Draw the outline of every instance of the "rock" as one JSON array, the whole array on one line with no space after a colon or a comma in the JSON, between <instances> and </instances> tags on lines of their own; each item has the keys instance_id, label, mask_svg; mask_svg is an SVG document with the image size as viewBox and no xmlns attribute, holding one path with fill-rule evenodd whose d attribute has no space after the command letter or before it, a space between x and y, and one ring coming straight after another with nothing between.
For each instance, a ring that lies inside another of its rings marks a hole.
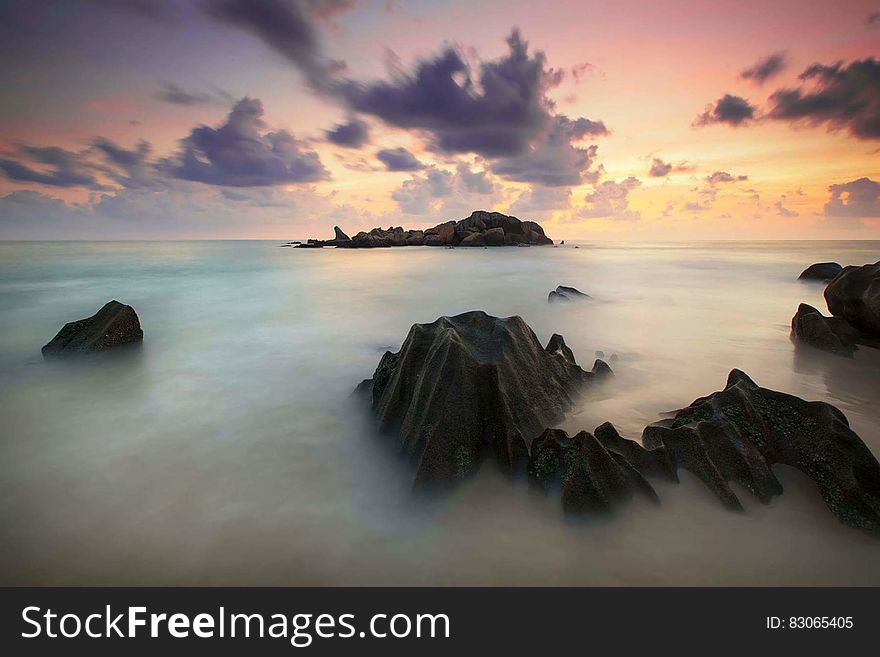
<instances>
[{"instance_id":1,"label":"rock","mask_svg":"<svg viewBox=\"0 0 880 657\"><path fill-rule=\"evenodd\" d=\"M491 228L485 231L484 235L484 239L487 246L501 246L505 245L505 234L503 228L499 227Z\"/></svg>"},{"instance_id":2,"label":"rock","mask_svg":"<svg viewBox=\"0 0 880 657\"><path fill-rule=\"evenodd\" d=\"M101 352L122 346L142 342L143 335L138 316L132 307L113 300L106 304L93 316L66 324L50 342L41 348L45 359L84 355Z\"/></svg>"},{"instance_id":3,"label":"rock","mask_svg":"<svg viewBox=\"0 0 880 657\"><path fill-rule=\"evenodd\" d=\"M880 339L880 262L870 265L845 267L825 289L824 294L829 311L836 317L844 319L856 329L875 339Z\"/></svg>"},{"instance_id":4,"label":"rock","mask_svg":"<svg viewBox=\"0 0 880 657\"><path fill-rule=\"evenodd\" d=\"M523 471L528 460L528 444L547 427L559 422L586 385L593 379L593 374L580 369L561 336L554 336L545 349L521 317L497 318L478 310L451 317L442 317L429 324L414 324L398 353L385 352L372 378L358 386L358 392L367 396L379 432L395 436L400 450L416 467L414 486L421 488L443 487L473 474L489 455L510 475Z\"/></svg>"},{"instance_id":5,"label":"rock","mask_svg":"<svg viewBox=\"0 0 880 657\"><path fill-rule=\"evenodd\" d=\"M590 299L590 296L572 287L559 285L555 291L551 291L548 296L548 302L583 300Z\"/></svg>"},{"instance_id":6,"label":"rock","mask_svg":"<svg viewBox=\"0 0 880 657\"><path fill-rule=\"evenodd\" d=\"M665 447L661 446L648 450L635 441L623 438L611 423L605 422L594 430L595 437L605 449L620 455L640 473L647 477L658 477L678 483L678 478L675 464Z\"/></svg>"},{"instance_id":7,"label":"rock","mask_svg":"<svg viewBox=\"0 0 880 657\"><path fill-rule=\"evenodd\" d=\"M846 418L835 406L822 402L809 402L794 396L759 387L743 372L732 369L724 390L696 400L688 407L677 412L673 418L650 425L644 430L642 444L649 450L665 447L678 466L693 472L730 508L741 509L741 503L727 482L737 482L765 503L783 490L771 467L780 462L798 469L814 481L827 506L845 525L880 534L880 465L862 440L850 429Z\"/></svg>"},{"instance_id":8,"label":"rock","mask_svg":"<svg viewBox=\"0 0 880 657\"><path fill-rule=\"evenodd\" d=\"M534 221L521 221L517 218L500 213L476 210L469 217L456 221L447 221L426 230L407 230L401 227L375 228L368 232L360 232L350 239L338 226L334 228L336 234L333 240L309 240L310 244L343 248L371 248L397 246L489 246L546 245L554 243L544 233L543 228ZM317 248L304 246L303 248Z\"/></svg>"},{"instance_id":9,"label":"rock","mask_svg":"<svg viewBox=\"0 0 880 657\"><path fill-rule=\"evenodd\" d=\"M857 348L856 343L858 339L857 332L844 320L834 317L825 317L815 308L807 304L801 303L791 322L791 338L831 353L851 357Z\"/></svg>"},{"instance_id":10,"label":"rock","mask_svg":"<svg viewBox=\"0 0 880 657\"><path fill-rule=\"evenodd\" d=\"M814 263L803 271L798 278L800 280L808 280L831 281L841 272L843 268L840 264L833 262Z\"/></svg>"},{"instance_id":11,"label":"rock","mask_svg":"<svg viewBox=\"0 0 880 657\"><path fill-rule=\"evenodd\" d=\"M461 241L460 246L464 247L473 246L485 246L485 238L483 233L474 232L469 234Z\"/></svg>"},{"instance_id":12,"label":"rock","mask_svg":"<svg viewBox=\"0 0 880 657\"><path fill-rule=\"evenodd\" d=\"M612 511L615 504L629 500L637 491L658 504L659 500L654 490L641 474L622 457L606 450L594 436L583 430L571 438L565 431L557 429L547 429L533 442L528 467L529 479L532 485L542 490L561 489L563 510L568 513L581 514L604 514Z\"/></svg>"}]
</instances>

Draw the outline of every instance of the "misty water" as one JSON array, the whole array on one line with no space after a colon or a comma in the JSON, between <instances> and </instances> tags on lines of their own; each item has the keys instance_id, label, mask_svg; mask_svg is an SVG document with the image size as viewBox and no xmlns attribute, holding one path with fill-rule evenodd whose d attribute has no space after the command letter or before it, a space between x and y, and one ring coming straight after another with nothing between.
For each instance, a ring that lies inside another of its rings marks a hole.
<instances>
[{"instance_id":1,"label":"misty water","mask_svg":"<svg viewBox=\"0 0 880 657\"><path fill-rule=\"evenodd\" d=\"M879 242L654 243L646 244L579 243L579 248L292 250L271 242L0 243L0 576L3 584L417 584L422 585L619 584L880 584L880 541L839 524L807 478L791 468L776 466L786 492L766 507L737 487L746 512L727 512L697 480L683 472L680 485L655 483L663 504L658 508L636 500L608 520L576 521L563 516L560 502L503 479L489 466L443 499L414 498L409 491L411 473L384 438L373 436L349 397L352 389L372 372L385 349L397 350L411 324L476 308L500 316L521 315L544 344L553 332L562 333L581 364L590 366L597 350L616 355L614 380L590 391L561 426L573 432L611 420L625 436L635 438L662 414L721 388L731 367L743 368L758 384L838 406L875 455L880 453L880 351L863 348L850 360L791 344L788 324L800 301L825 309L821 284L798 282L797 273L815 261L865 264L880 259ZM88 316L113 297L136 308L146 334L142 349L75 362L43 362L39 350L65 322ZM560 284L572 285L595 297L590 302L548 305L547 293Z\"/></svg>"}]
</instances>

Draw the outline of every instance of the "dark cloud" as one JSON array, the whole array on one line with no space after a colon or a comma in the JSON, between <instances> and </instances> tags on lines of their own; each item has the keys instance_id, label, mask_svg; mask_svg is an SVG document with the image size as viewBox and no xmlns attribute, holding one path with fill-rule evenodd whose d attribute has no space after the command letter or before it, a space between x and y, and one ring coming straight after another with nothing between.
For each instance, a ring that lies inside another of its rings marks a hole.
<instances>
[{"instance_id":1,"label":"dark cloud","mask_svg":"<svg viewBox=\"0 0 880 657\"><path fill-rule=\"evenodd\" d=\"M703 113L694 120L693 125L699 127L721 123L736 127L755 119L756 108L744 98L730 94L726 94L713 104L707 105Z\"/></svg>"},{"instance_id":2,"label":"dark cloud","mask_svg":"<svg viewBox=\"0 0 880 657\"><path fill-rule=\"evenodd\" d=\"M8 178L16 182L27 183L34 183L57 187L85 187L96 190L104 190L108 188L97 181L92 168L83 155L55 146L44 147L24 146L19 151L22 156L34 163L46 166L47 170L39 170L15 160L6 159L0 160L0 168Z\"/></svg>"},{"instance_id":3,"label":"dark cloud","mask_svg":"<svg viewBox=\"0 0 880 657\"><path fill-rule=\"evenodd\" d=\"M127 188L149 188L162 187L164 183L150 158L152 148L148 142L141 140L134 149L126 149L107 139L99 137L93 140L92 145L103 157L109 166L104 171L114 182Z\"/></svg>"},{"instance_id":4,"label":"dark cloud","mask_svg":"<svg viewBox=\"0 0 880 657\"><path fill-rule=\"evenodd\" d=\"M572 143L588 136L608 134L604 124L583 119L573 121L563 115L553 116L552 127L523 153L494 161L489 167L493 173L507 180L532 183L548 186L576 186L586 181L595 182L597 178L597 172L588 172L596 158L597 146L578 147Z\"/></svg>"},{"instance_id":5,"label":"dark cloud","mask_svg":"<svg viewBox=\"0 0 880 657\"><path fill-rule=\"evenodd\" d=\"M88 2L103 8L127 12L152 19L157 20L168 20L176 16L177 10L174 0L88 0Z\"/></svg>"},{"instance_id":6,"label":"dark cloud","mask_svg":"<svg viewBox=\"0 0 880 657\"><path fill-rule=\"evenodd\" d=\"M619 182L608 180L595 187L594 191L585 197L586 206L578 212L579 216L585 218L608 218L631 221L640 219L640 213L629 208L629 193L641 185L641 181L631 176Z\"/></svg>"},{"instance_id":7,"label":"dark cloud","mask_svg":"<svg viewBox=\"0 0 880 657\"><path fill-rule=\"evenodd\" d=\"M316 152L307 150L286 131L266 132L263 120L263 105L258 99L244 98L235 105L224 124L216 128L203 125L192 130L189 136L181 141L181 152L159 163L161 170L170 177L224 186L264 186L288 183L312 182L329 178L329 174Z\"/></svg>"},{"instance_id":8,"label":"dark cloud","mask_svg":"<svg viewBox=\"0 0 880 657\"><path fill-rule=\"evenodd\" d=\"M336 124L334 127L326 131L325 134L328 141L337 145L349 148L359 148L369 142L369 133L367 124L359 119L353 118L345 123Z\"/></svg>"},{"instance_id":9,"label":"dark cloud","mask_svg":"<svg viewBox=\"0 0 880 657\"><path fill-rule=\"evenodd\" d=\"M866 24L872 27L876 27L880 26L880 11L874 12L868 15L866 19Z\"/></svg>"},{"instance_id":10,"label":"dark cloud","mask_svg":"<svg viewBox=\"0 0 880 657\"><path fill-rule=\"evenodd\" d=\"M343 63L323 57L320 38L314 24L314 19L334 15L344 6L352 4L317 0L313 2L297 2L282 0L206 0L202 5L211 16L223 22L254 34L270 47L295 65L302 71L310 85L319 90L327 90L331 84L333 75L344 67Z\"/></svg>"},{"instance_id":11,"label":"dark cloud","mask_svg":"<svg viewBox=\"0 0 880 657\"><path fill-rule=\"evenodd\" d=\"M209 91L187 90L176 84L168 82L163 82L156 94L158 98L169 103L187 106L214 104L220 104L229 105L235 100L232 95L220 89L216 89Z\"/></svg>"},{"instance_id":12,"label":"dark cloud","mask_svg":"<svg viewBox=\"0 0 880 657\"><path fill-rule=\"evenodd\" d=\"M741 78L751 80L759 84L763 84L767 80L781 72L787 65L786 55L785 52L776 52L760 60L752 66L742 71L740 75Z\"/></svg>"},{"instance_id":13,"label":"dark cloud","mask_svg":"<svg viewBox=\"0 0 880 657\"><path fill-rule=\"evenodd\" d=\"M825 204L824 209L826 215L837 216L864 217L880 217L880 183L863 176L862 178L842 184L833 184L828 187L830 195L829 201Z\"/></svg>"},{"instance_id":14,"label":"dark cloud","mask_svg":"<svg viewBox=\"0 0 880 657\"><path fill-rule=\"evenodd\" d=\"M855 137L861 139L880 139L880 62L874 58L853 61L848 66L840 62L829 66L816 64L805 70L799 77L811 86L794 89L781 89L770 96L771 108L768 116L773 119L812 124L824 124L833 130L846 130Z\"/></svg>"},{"instance_id":15,"label":"dark cloud","mask_svg":"<svg viewBox=\"0 0 880 657\"><path fill-rule=\"evenodd\" d=\"M659 158L653 158L649 173L649 177L666 177L672 170L674 165L665 162Z\"/></svg>"},{"instance_id":16,"label":"dark cloud","mask_svg":"<svg viewBox=\"0 0 880 657\"><path fill-rule=\"evenodd\" d=\"M736 176L724 171L716 171L705 178L706 182L713 186L722 183L726 183L739 182L748 180L748 176L744 175L736 175Z\"/></svg>"},{"instance_id":17,"label":"dark cloud","mask_svg":"<svg viewBox=\"0 0 880 657\"><path fill-rule=\"evenodd\" d=\"M376 156L385 166L386 170L391 171L414 171L423 169L424 165L409 151L405 148L400 147L392 149L383 149L377 152Z\"/></svg>"},{"instance_id":18,"label":"dark cloud","mask_svg":"<svg viewBox=\"0 0 880 657\"><path fill-rule=\"evenodd\" d=\"M340 93L353 110L378 117L387 123L400 128L425 130L431 135L434 147L443 152L473 152L488 157L511 156L521 154L550 127L552 105L545 93L561 81L561 73L547 69L544 53L537 51L532 56L518 31L514 31L507 40L509 53L496 60L480 62L476 71L455 48L449 47L435 58L421 61L412 73L400 73L390 82L359 83L351 80L340 87Z\"/></svg>"}]
</instances>

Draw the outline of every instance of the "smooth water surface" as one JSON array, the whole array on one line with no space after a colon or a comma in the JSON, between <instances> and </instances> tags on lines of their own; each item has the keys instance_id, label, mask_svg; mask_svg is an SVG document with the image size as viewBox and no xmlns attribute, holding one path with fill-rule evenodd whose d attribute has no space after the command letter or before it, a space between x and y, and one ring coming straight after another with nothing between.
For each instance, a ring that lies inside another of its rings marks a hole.
<instances>
[{"instance_id":1,"label":"smooth water surface","mask_svg":"<svg viewBox=\"0 0 880 657\"><path fill-rule=\"evenodd\" d=\"M631 438L663 413L723 387L729 369L741 368L761 385L837 405L876 455L880 452L880 352L863 347L852 361L791 344L788 322L802 300L825 310L821 284L797 282L799 271L817 260L860 265L880 259L879 242L580 243L578 248L292 250L270 242L0 243L0 559L3 584L705 584L880 584L880 542L837 523L807 479L790 468L777 468L787 492L765 507L740 490L746 513L729 513L686 472L680 485L657 485L663 504L659 509L635 501L610 520L579 522L564 518L559 502L502 479L489 467L443 500L426 501L409 495L409 472L383 441L366 430L348 395L359 381L370 376L385 349L397 350L411 324L473 309L525 318L543 342L561 332L581 363L589 366L597 350L616 355L614 381L591 392L562 426L572 432L610 421ZM137 308L145 333L143 349L80 362L44 363L39 350L65 322L88 316L113 297ZM572 285L595 297L591 302L548 305L547 293L559 284Z\"/></svg>"}]
</instances>

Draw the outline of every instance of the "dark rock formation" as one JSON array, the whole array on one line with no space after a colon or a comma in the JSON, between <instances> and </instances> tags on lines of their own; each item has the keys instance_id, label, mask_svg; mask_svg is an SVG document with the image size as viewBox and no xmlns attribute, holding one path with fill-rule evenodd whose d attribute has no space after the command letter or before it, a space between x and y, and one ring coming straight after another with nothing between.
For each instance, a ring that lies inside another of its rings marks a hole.
<instances>
[{"instance_id":1,"label":"dark rock formation","mask_svg":"<svg viewBox=\"0 0 880 657\"><path fill-rule=\"evenodd\" d=\"M559 421L594 375L579 368L561 336L555 335L545 349L521 317L497 318L478 310L451 317L442 317L429 324L414 324L398 353L385 352L373 376L358 386L358 391L368 396L380 432L396 436L401 452L416 465L415 486L434 487L453 483L475 472L485 457L491 455L506 473L513 474L524 469L529 457L528 444L547 427Z\"/></svg>"},{"instance_id":2,"label":"dark rock formation","mask_svg":"<svg viewBox=\"0 0 880 657\"><path fill-rule=\"evenodd\" d=\"M791 337L808 345L836 354L851 357L857 348L858 334L845 320L835 317L825 317L815 308L807 304L801 303L791 322Z\"/></svg>"},{"instance_id":3,"label":"dark rock formation","mask_svg":"<svg viewBox=\"0 0 880 657\"><path fill-rule=\"evenodd\" d=\"M647 449L665 448L678 465L696 474L729 508L741 509L741 504L728 482L739 483L764 503L783 491L781 486L770 466L781 463L795 467L813 480L828 507L846 525L872 532L880 532L880 465L867 447L850 428L845 416L835 407L823 402L809 402L790 395L760 387L741 371L733 369L723 390L697 400L670 419L650 425L644 430L642 442Z\"/></svg>"},{"instance_id":4,"label":"dark rock formation","mask_svg":"<svg viewBox=\"0 0 880 657\"><path fill-rule=\"evenodd\" d=\"M101 352L124 345L142 342L143 334L137 314L132 307L114 300L107 303L93 316L66 324L50 342L41 348L45 359L84 355Z\"/></svg>"},{"instance_id":5,"label":"dark rock formation","mask_svg":"<svg viewBox=\"0 0 880 657\"><path fill-rule=\"evenodd\" d=\"M594 434L597 440L608 450L621 456L640 473L645 476L663 478L674 482L678 481L676 465L664 446L660 446L650 450L643 447L637 442L622 437L611 423L606 422L595 429Z\"/></svg>"},{"instance_id":6,"label":"dark rock formation","mask_svg":"<svg viewBox=\"0 0 880 657\"><path fill-rule=\"evenodd\" d=\"M464 220L444 222L426 230L407 230L401 227L374 228L368 232L361 231L349 239L337 226L335 239L325 241L310 239L306 244L318 246L335 246L339 248L371 248L401 246L490 246L545 245L554 243L544 233L543 228L534 221L522 221L515 217L496 212L477 210ZM305 245L301 248L315 248Z\"/></svg>"},{"instance_id":7,"label":"dark rock formation","mask_svg":"<svg viewBox=\"0 0 880 657\"><path fill-rule=\"evenodd\" d=\"M565 431L557 429L547 429L533 442L528 467L529 480L535 486L543 490L561 489L563 509L568 513L585 514L598 514L610 512L615 504L629 499L636 491L659 504L656 493L642 475L621 456L609 451L592 435L583 431L570 438Z\"/></svg>"},{"instance_id":8,"label":"dark rock formation","mask_svg":"<svg viewBox=\"0 0 880 657\"><path fill-rule=\"evenodd\" d=\"M572 287L559 285L555 290L550 292L548 296L548 302L584 300L592 298L590 296Z\"/></svg>"},{"instance_id":9,"label":"dark rock formation","mask_svg":"<svg viewBox=\"0 0 880 657\"><path fill-rule=\"evenodd\" d=\"M836 277L841 272L843 268L840 264L833 262L824 262L822 263L816 263L810 266L801 273L798 278L800 280L807 280L830 281Z\"/></svg>"},{"instance_id":10,"label":"dark rock formation","mask_svg":"<svg viewBox=\"0 0 880 657\"><path fill-rule=\"evenodd\" d=\"M836 317L844 319L856 329L875 339L880 339L880 262L870 265L845 267L825 289L824 294L829 311Z\"/></svg>"}]
</instances>

